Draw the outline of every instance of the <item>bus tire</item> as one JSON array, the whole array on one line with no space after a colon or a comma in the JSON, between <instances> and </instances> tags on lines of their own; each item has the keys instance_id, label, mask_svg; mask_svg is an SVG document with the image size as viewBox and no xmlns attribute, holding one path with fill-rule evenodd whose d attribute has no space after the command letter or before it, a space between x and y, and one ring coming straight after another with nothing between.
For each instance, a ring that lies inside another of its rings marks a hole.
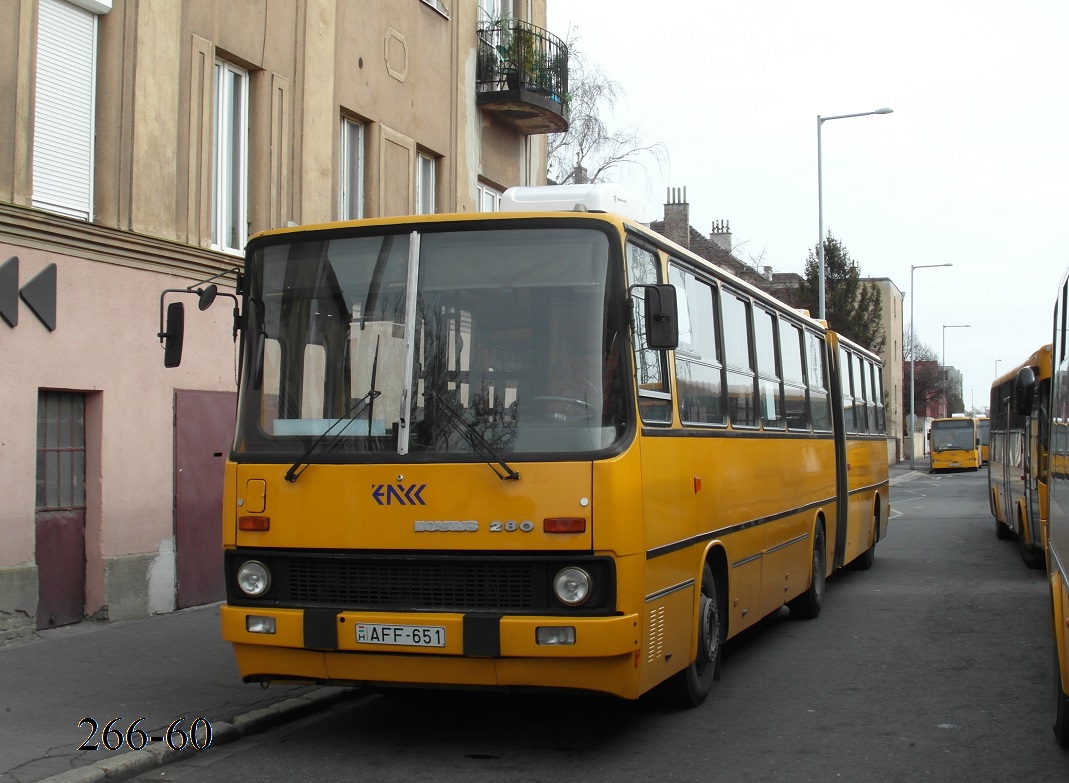
<instances>
[{"instance_id":1,"label":"bus tire","mask_svg":"<svg viewBox=\"0 0 1069 783\"><path fill-rule=\"evenodd\" d=\"M1056 698L1055 719L1053 729L1057 743L1062 747L1069 748L1069 695L1063 689L1060 673L1060 664L1058 654L1057 644L1054 644L1054 690Z\"/></svg>"},{"instance_id":2,"label":"bus tire","mask_svg":"<svg viewBox=\"0 0 1069 783\"><path fill-rule=\"evenodd\" d=\"M995 528L996 535L999 540L1009 540L1014 538L1015 536L1014 532L1006 525L1002 522L996 519Z\"/></svg>"},{"instance_id":3,"label":"bus tire","mask_svg":"<svg viewBox=\"0 0 1069 783\"><path fill-rule=\"evenodd\" d=\"M858 557L854 561L852 565L857 570L870 570L875 560L875 544L866 550Z\"/></svg>"},{"instance_id":4,"label":"bus tire","mask_svg":"<svg viewBox=\"0 0 1069 783\"><path fill-rule=\"evenodd\" d=\"M809 586L805 592L788 602L792 617L803 619L815 619L820 613L822 605L826 578L826 556L823 526L818 524L814 533L811 577Z\"/></svg>"},{"instance_id":5,"label":"bus tire","mask_svg":"<svg viewBox=\"0 0 1069 783\"><path fill-rule=\"evenodd\" d=\"M1027 568L1036 569L1044 568L1046 564L1045 552L1042 548L1026 542L1024 518L1019 515L1017 537L1020 555Z\"/></svg>"},{"instance_id":6,"label":"bus tire","mask_svg":"<svg viewBox=\"0 0 1069 783\"><path fill-rule=\"evenodd\" d=\"M1025 543L1023 535L1018 535L1018 540L1021 557L1028 568L1035 569L1040 569L1046 566L1045 553L1042 548Z\"/></svg>"},{"instance_id":7,"label":"bus tire","mask_svg":"<svg viewBox=\"0 0 1069 783\"><path fill-rule=\"evenodd\" d=\"M709 564L705 563L702 575L697 632L697 646L696 659L664 683L664 695L669 703L676 707L687 708L697 707L705 701L712 689L714 681L719 680L723 638L725 629L721 616L722 605L715 577Z\"/></svg>"}]
</instances>

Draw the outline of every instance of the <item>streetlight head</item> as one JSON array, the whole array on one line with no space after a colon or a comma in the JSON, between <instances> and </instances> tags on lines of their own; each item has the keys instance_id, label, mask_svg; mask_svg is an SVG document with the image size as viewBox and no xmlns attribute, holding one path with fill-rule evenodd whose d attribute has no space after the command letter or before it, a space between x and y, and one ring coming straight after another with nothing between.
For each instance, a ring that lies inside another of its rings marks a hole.
<instances>
[{"instance_id":1,"label":"streetlight head","mask_svg":"<svg viewBox=\"0 0 1069 783\"><path fill-rule=\"evenodd\" d=\"M893 113L893 109L886 107L875 110L874 114L888 114Z\"/></svg>"}]
</instances>

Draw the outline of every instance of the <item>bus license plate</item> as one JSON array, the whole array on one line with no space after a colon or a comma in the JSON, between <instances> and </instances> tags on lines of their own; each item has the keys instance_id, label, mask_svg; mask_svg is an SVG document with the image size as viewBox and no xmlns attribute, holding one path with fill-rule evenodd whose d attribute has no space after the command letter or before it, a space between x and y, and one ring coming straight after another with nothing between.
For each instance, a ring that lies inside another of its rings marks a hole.
<instances>
[{"instance_id":1,"label":"bus license plate","mask_svg":"<svg viewBox=\"0 0 1069 783\"><path fill-rule=\"evenodd\" d=\"M444 647L446 643L445 627L435 626L395 625L383 624L357 623L356 628L356 642L364 644L381 644L403 646L430 647Z\"/></svg>"}]
</instances>

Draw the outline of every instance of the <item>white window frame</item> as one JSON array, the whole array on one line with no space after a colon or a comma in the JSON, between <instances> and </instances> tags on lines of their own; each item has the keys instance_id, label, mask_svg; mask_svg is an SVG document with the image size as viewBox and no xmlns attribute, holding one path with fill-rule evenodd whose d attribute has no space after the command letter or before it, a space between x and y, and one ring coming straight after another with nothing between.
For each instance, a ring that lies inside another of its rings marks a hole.
<instances>
[{"instance_id":1,"label":"white window frame","mask_svg":"<svg viewBox=\"0 0 1069 783\"><path fill-rule=\"evenodd\" d=\"M214 68L215 109L213 148L212 206L213 210L212 229L212 248L229 253L243 253L248 236L248 199L249 73L223 60L217 60ZM234 148L220 142L230 139ZM233 182L235 169L237 182Z\"/></svg>"},{"instance_id":2,"label":"white window frame","mask_svg":"<svg viewBox=\"0 0 1069 783\"><path fill-rule=\"evenodd\" d=\"M339 144L339 219L343 220L360 219L364 217L365 198L364 193L365 140L365 131L364 124L343 116L340 121Z\"/></svg>"},{"instance_id":3,"label":"white window frame","mask_svg":"<svg viewBox=\"0 0 1069 783\"><path fill-rule=\"evenodd\" d=\"M424 4L428 5L447 19L449 18L449 10L444 0L421 0Z\"/></svg>"},{"instance_id":4,"label":"white window frame","mask_svg":"<svg viewBox=\"0 0 1069 783\"><path fill-rule=\"evenodd\" d=\"M477 211L482 212L495 212L500 211L501 207L502 191L480 182L477 189L478 201L478 206Z\"/></svg>"},{"instance_id":5,"label":"white window frame","mask_svg":"<svg viewBox=\"0 0 1069 783\"><path fill-rule=\"evenodd\" d=\"M110 11L110 4L75 4L59 0L39 0L32 161L32 188L31 203L36 207L67 216L88 221L93 221L95 104L98 25L97 14Z\"/></svg>"},{"instance_id":6,"label":"white window frame","mask_svg":"<svg viewBox=\"0 0 1069 783\"><path fill-rule=\"evenodd\" d=\"M419 152L416 163L416 214L434 214L436 210L436 167L437 159Z\"/></svg>"}]
</instances>

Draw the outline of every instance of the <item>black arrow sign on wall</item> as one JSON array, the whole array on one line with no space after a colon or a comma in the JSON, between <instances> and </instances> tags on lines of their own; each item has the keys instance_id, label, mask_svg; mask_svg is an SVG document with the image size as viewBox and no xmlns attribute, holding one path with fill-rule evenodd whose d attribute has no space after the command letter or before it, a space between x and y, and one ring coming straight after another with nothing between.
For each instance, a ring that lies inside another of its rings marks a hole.
<instances>
[{"instance_id":1,"label":"black arrow sign on wall","mask_svg":"<svg viewBox=\"0 0 1069 783\"><path fill-rule=\"evenodd\" d=\"M19 261L17 257L10 257L0 268L0 315L12 328L18 325L18 283Z\"/></svg>"},{"instance_id":2,"label":"black arrow sign on wall","mask_svg":"<svg viewBox=\"0 0 1069 783\"><path fill-rule=\"evenodd\" d=\"M53 263L48 265L24 286L20 290L20 296L37 316L40 321L51 331L56 331L57 265Z\"/></svg>"}]
</instances>

